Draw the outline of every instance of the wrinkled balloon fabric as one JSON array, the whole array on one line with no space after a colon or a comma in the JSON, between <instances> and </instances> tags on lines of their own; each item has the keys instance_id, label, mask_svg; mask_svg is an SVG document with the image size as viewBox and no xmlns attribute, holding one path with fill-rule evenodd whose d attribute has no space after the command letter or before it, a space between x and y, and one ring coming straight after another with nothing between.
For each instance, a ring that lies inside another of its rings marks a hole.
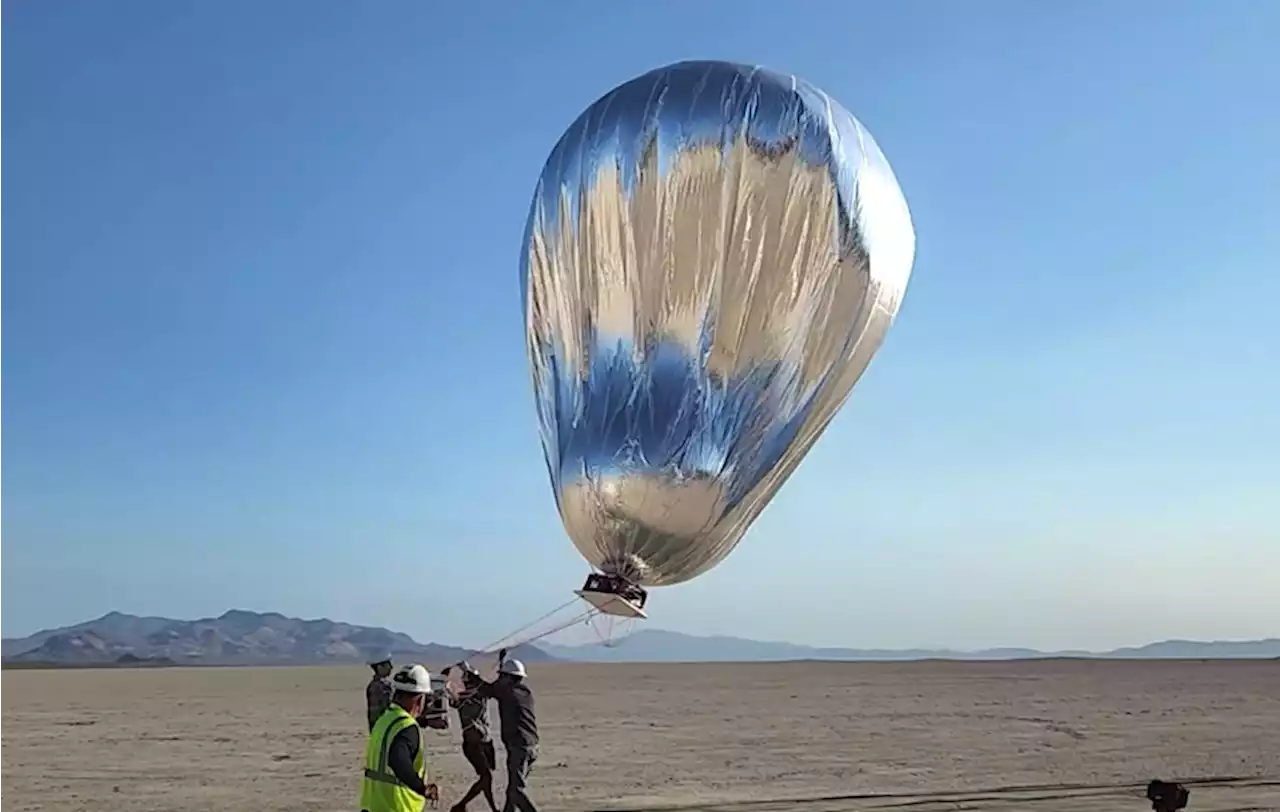
<instances>
[{"instance_id":1,"label":"wrinkled balloon fabric","mask_svg":"<svg viewBox=\"0 0 1280 812\"><path fill-rule=\"evenodd\" d=\"M758 68L722 62L683 62L653 71L617 87L589 107L565 132L544 166L532 202L522 253L522 278L529 357L545 455L559 510L569 536L590 565L645 587L688 581L724 560L827 426L876 352L898 311L913 264L915 238L906 202L881 151L860 123L826 94L801 80Z\"/></svg>"}]
</instances>

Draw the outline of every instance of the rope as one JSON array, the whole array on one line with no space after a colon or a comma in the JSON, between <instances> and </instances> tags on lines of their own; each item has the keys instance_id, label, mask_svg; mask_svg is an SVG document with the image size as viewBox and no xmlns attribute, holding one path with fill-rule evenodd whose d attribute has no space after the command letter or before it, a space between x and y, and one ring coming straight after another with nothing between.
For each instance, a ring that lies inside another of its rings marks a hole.
<instances>
[{"instance_id":1,"label":"rope","mask_svg":"<svg viewBox=\"0 0 1280 812\"><path fill-rule=\"evenodd\" d=\"M593 606L571 616L566 620L558 622L547 629L529 634L523 634L561 613L566 609L579 603L579 598L575 597L490 643L483 648L471 650L466 659L481 655L488 655L500 650L530 644L555 634L583 622L589 622L594 617L604 614L601 610ZM606 638L595 627L591 626L593 632L604 642ZM450 703L456 711L460 704L454 704L456 700L451 698ZM462 727L464 731L469 725Z\"/></svg>"},{"instance_id":2,"label":"rope","mask_svg":"<svg viewBox=\"0 0 1280 812\"><path fill-rule=\"evenodd\" d=\"M589 619L597 614L599 610L592 607L550 628L536 634L532 634L521 637L514 637L510 642L506 643L506 647L512 647L532 643L550 636Z\"/></svg>"},{"instance_id":3,"label":"rope","mask_svg":"<svg viewBox=\"0 0 1280 812\"><path fill-rule=\"evenodd\" d=\"M482 649L473 652L473 654L488 654L498 649L500 645L516 637L521 633L549 619L574 604L578 603L577 597L561 605L530 622L499 638ZM531 639L541 639L545 634ZM512 644L505 647L513 647ZM522 642L532 642L528 640ZM563 629L555 629L559 631Z\"/></svg>"},{"instance_id":4,"label":"rope","mask_svg":"<svg viewBox=\"0 0 1280 812\"><path fill-rule=\"evenodd\" d=\"M472 651L471 656L491 653L501 645L505 648L528 644L552 635L590 618L599 612L594 606L544 631L523 637L518 637L521 633L553 617L578 602L577 597L522 626L505 636L498 639L481 650ZM457 705L452 703L455 711L459 710L462 701L467 701L462 699ZM469 723L461 728L463 733L474 724Z\"/></svg>"},{"instance_id":5,"label":"rope","mask_svg":"<svg viewBox=\"0 0 1280 812\"><path fill-rule=\"evenodd\" d=\"M602 619L603 631L596 623L589 620L588 624L600 645L610 649L619 645L636 623L637 618L613 616L605 613L601 613L596 616Z\"/></svg>"}]
</instances>

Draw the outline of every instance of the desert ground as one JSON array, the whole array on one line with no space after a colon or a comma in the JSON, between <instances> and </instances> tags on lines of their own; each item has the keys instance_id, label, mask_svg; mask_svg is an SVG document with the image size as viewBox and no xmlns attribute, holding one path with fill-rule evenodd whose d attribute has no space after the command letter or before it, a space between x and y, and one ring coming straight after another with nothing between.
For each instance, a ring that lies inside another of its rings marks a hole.
<instances>
[{"instance_id":1,"label":"desert ground","mask_svg":"<svg viewBox=\"0 0 1280 812\"><path fill-rule=\"evenodd\" d=\"M544 744L531 781L535 799L544 810L650 809L660 807L749 811L882 809L1135 810L1150 808L1137 787L1153 777L1235 779L1192 785L1191 810L1280 809L1280 662L1119 662L1045 661L1016 663L613 665L544 664L532 672ZM354 810L365 737L363 668L202 669L9 671L3 673L2 798L8 810L170 810L231 812ZM444 809L465 790L472 777L455 744L457 726L448 733L427 732L434 774L442 785Z\"/></svg>"}]
</instances>

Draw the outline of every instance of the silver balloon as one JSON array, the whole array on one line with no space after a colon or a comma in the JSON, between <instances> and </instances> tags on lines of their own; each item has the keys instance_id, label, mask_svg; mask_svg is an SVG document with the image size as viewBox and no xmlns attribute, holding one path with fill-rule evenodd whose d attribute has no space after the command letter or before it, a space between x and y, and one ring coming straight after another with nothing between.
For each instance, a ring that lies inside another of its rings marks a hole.
<instances>
[{"instance_id":1,"label":"silver balloon","mask_svg":"<svg viewBox=\"0 0 1280 812\"><path fill-rule=\"evenodd\" d=\"M620 85L590 106L561 137L544 166L531 206L521 258L528 350L546 460L562 520L573 542L592 566L644 586L680 584L725 559L829 423L876 352L899 308L913 263L915 239L906 202L881 151L860 123L825 93L794 77L733 63L691 61L660 68Z\"/></svg>"}]
</instances>

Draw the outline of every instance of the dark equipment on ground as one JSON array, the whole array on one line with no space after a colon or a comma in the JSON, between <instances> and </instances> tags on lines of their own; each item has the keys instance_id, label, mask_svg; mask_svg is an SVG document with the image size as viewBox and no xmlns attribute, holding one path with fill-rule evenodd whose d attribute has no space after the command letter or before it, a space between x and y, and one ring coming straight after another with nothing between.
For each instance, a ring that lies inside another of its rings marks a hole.
<instances>
[{"instance_id":1,"label":"dark equipment on ground","mask_svg":"<svg viewBox=\"0 0 1280 812\"><path fill-rule=\"evenodd\" d=\"M1154 812L1177 812L1187 807L1189 796L1189 790L1177 783L1154 779L1147 785L1146 796L1151 803Z\"/></svg>"}]
</instances>

